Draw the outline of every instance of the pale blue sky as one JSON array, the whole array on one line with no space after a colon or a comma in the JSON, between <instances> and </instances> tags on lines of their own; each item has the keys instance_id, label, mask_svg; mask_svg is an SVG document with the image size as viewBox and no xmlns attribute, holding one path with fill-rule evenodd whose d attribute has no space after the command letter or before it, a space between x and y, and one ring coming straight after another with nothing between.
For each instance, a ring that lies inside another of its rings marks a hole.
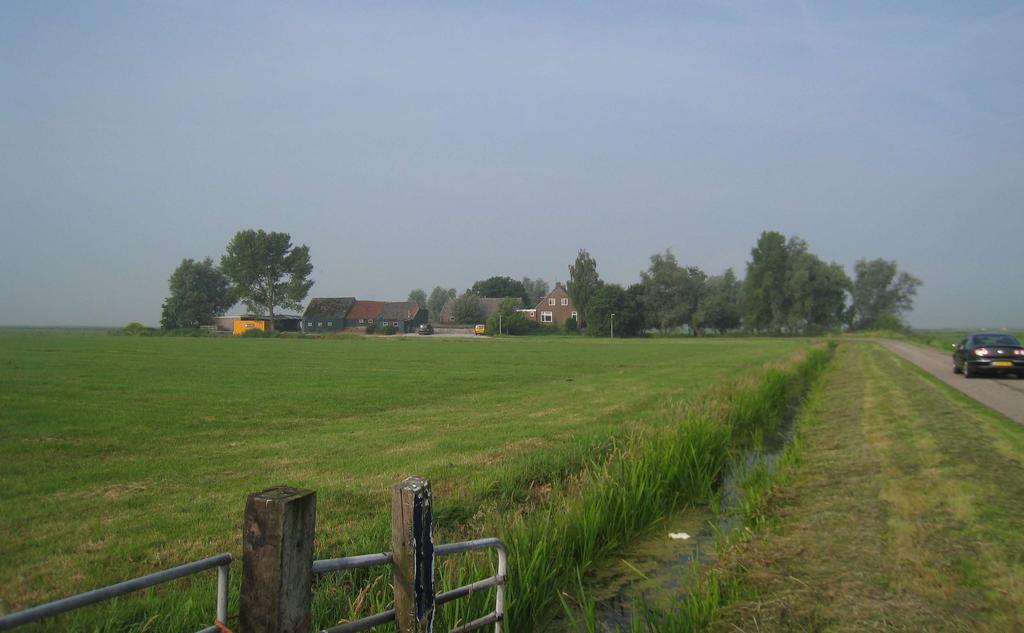
<instances>
[{"instance_id":1,"label":"pale blue sky","mask_svg":"<svg viewBox=\"0 0 1024 633\"><path fill-rule=\"evenodd\" d=\"M414 287L452 286L460 289L494 274L563 280L578 248L591 250L606 280L633 283L651 254L670 247L682 262L716 273L731 265L742 275L752 244L765 228L802 236L821 257L851 267L858 257L893 259L924 280L911 321L917 326L1024 327L1024 5L1020 3L750 3L724 2L318 3L55 3L0 2L0 324L121 324L134 320L156 324L168 276L183 257L219 256L233 233L242 228L281 229L312 248L316 295L401 300Z\"/></svg>"}]
</instances>

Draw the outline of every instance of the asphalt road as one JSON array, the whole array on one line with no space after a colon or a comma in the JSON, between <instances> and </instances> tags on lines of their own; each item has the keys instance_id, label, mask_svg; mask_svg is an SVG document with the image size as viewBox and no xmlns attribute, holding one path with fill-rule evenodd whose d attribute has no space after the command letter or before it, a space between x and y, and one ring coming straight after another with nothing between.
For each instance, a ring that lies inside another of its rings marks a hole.
<instances>
[{"instance_id":1,"label":"asphalt road","mask_svg":"<svg viewBox=\"0 0 1024 633\"><path fill-rule=\"evenodd\" d=\"M946 383L961 391L981 403L1005 415L1020 424L1024 424L1024 379L1010 377L998 378L988 376L969 379L953 372L952 352L947 353L896 340L884 339L877 341L891 351L927 371Z\"/></svg>"}]
</instances>

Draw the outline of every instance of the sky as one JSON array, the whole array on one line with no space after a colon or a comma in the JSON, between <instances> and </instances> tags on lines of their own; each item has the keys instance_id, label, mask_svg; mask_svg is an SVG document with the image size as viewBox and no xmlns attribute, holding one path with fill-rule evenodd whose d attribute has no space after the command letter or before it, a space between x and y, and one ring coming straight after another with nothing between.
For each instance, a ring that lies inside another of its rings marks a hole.
<instances>
[{"instance_id":1,"label":"sky","mask_svg":"<svg viewBox=\"0 0 1024 633\"><path fill-rule=\"evenodd\" d=\"M564 281L580 247L589 250L607 282L634 283L652 254L671 248L681 263L716 274L731 266L742 276L755 241L764 229L802 237L821 258L852 268L858 258L891 259L923 281L908 322L917 327L1023 327L1024 315L1024 5L1020 2L598 2L55 2L11 0L0 4L0 325L119 325L132 321L157 325L170 274L183 258L219 257L236 231L252 228L286 232L311 249L315 295L403 301L412 288L454 287L460 291L493 274Z\"/></svg>"}]
</instances>

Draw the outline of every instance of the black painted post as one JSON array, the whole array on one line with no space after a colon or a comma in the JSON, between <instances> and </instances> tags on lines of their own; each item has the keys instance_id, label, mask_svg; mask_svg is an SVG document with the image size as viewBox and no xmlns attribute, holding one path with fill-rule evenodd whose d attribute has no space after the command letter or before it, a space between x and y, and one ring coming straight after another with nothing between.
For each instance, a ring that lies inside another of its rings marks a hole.
<instances>
[{"instance_id":1,"label":"black painted post","mask_svg":"<svg viewBox=\"0 0 1024 633\"><path fill-rule=\"evenodd\" d=\"M432 633L435 607L434 580L434 551L432 535L431 495L429 481L418 477L409 477L393 487L392 514L392 549L394 576L396 627L398 633Z\"/></svg>"}]
</instances>

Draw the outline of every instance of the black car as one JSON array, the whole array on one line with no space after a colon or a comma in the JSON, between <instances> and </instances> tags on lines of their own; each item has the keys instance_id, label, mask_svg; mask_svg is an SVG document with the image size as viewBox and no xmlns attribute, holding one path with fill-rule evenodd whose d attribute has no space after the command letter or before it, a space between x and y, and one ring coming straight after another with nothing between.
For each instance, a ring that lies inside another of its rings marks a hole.
<instances>
[{"instance_id":1,"label":"black car","mask_svg":"<svg viewBox=\"0 0 1024 633\"><path fill-rule=\"evenodd\" d=\"M434 333L434 329L432 325L428 323L425 323L418 326L418 334L423 335L430 335Z\"/></svg>"},{"instance_id":2,"label":"black car","mask_svg":"<svg viewBox=\"0 0 1024 633\"><path fill-rule=\"evenodd\" d=\"M999 374L1014 374L1019 378L1024 378L1024 348L1016 338L1010 335L1001 333L976 333L968 335L960 344L954 344L953 360L954 364L953 373L961 373L968 379L984 373Z\"/></svg>"}]
</instances>

